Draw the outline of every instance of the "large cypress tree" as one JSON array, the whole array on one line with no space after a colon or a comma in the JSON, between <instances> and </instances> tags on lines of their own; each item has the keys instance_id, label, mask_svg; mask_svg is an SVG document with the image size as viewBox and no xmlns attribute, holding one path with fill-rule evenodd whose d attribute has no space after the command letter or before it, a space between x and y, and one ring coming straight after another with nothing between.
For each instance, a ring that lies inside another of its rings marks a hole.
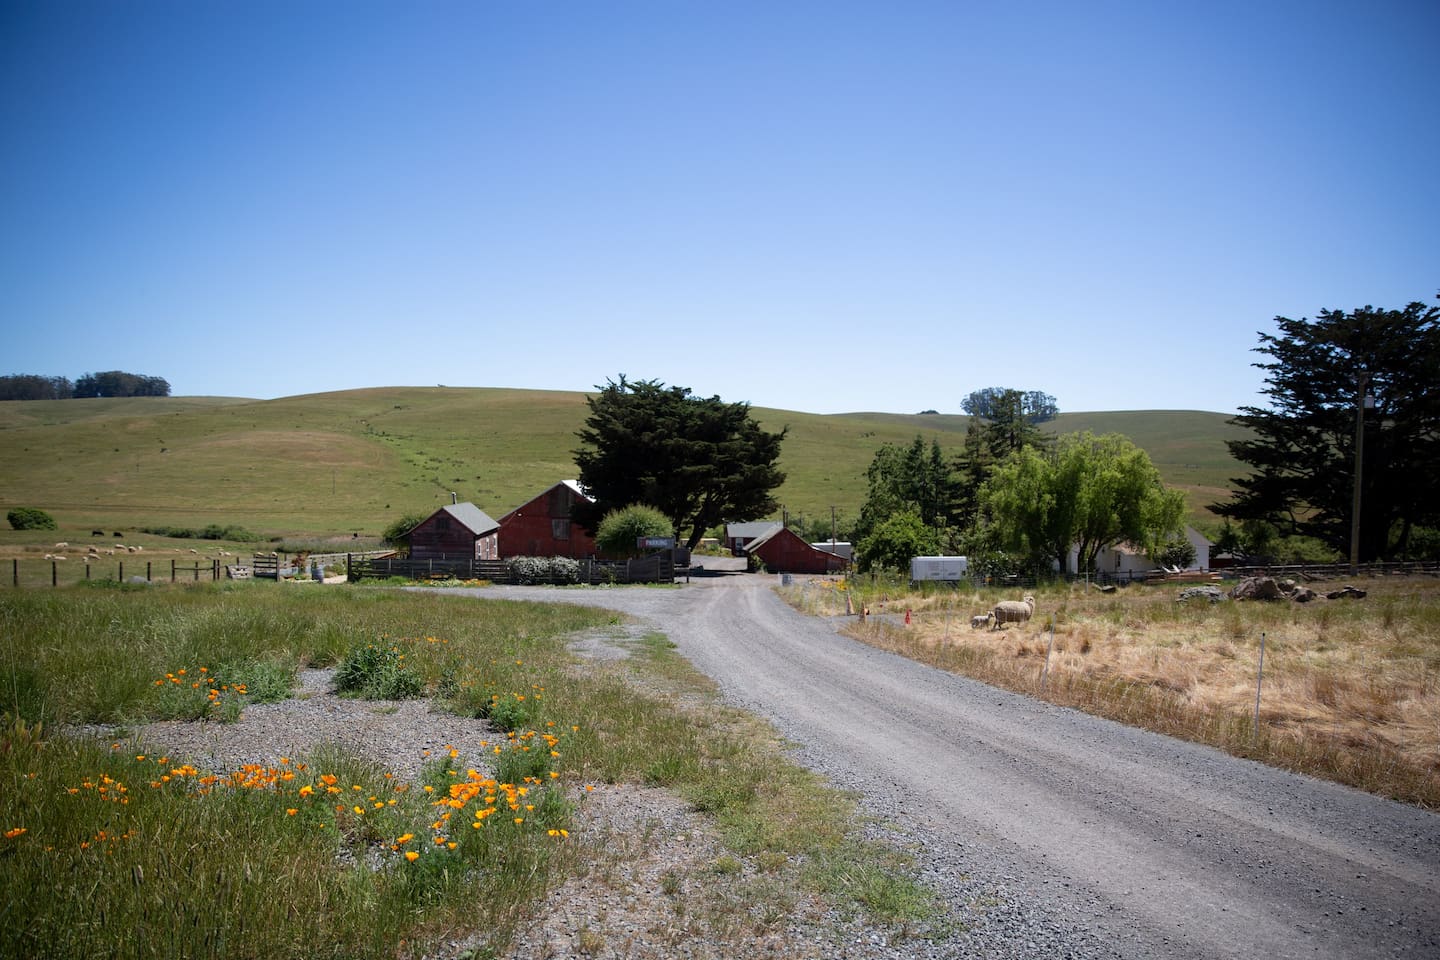
<instances>
[{"instance_id":1,"label":"large cypress tree","mask_svg":"<svg viewBox=\"0 0 1440 960\"><path fill-rule=\"evenodd\" d=\"M634 504L648 504L664 513L693 550L707 529L720 523L761 519L779 508L772 494L786 476L776 465L786 431L766 432L750 415L749 405L693 396L689 388L665 385L658 381L628 381L623 375L586 399L591 413L577 435L583 446L574 453L581 483L595 503L576 507L576 519L593 532L607 512Z\"/></svg>"},{"instance_id":2,"label":"large cypress tree","mask_svg":"<svg viewBox=\"0 0 1440 960\"><path fill-rule=\"evenodd\" d=\"M1245 407L1232 422L1250 429L1252 438L1228 442L1232 455L1252 468L1251 476L1233 479L1237 491L1231 501L1211 506L1219 514L1239 520L1262 520L1275 524L1282 533L1316 537L1342 554L1349 554L1356 455L1357 411L1368 393L1375 405L1364 412L1359 559L1365 562L1406 556L1414 529L1435 526L1440 512L1440 310L1415 301L1399 311L1364 307L1347 312L1323 309L1315 320L1277 317L1278 335L1261 333L1258 351L1271 359L1254 365L1267 372L1265 394L1271 399L1271 408Z\"/></svg>"}]
</instances>

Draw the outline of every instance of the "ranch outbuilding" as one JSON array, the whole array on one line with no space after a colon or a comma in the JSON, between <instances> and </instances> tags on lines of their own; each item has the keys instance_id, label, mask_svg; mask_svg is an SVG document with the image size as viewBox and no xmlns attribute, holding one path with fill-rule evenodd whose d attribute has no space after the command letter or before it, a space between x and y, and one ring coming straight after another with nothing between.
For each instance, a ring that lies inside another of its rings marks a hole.
<instances>
[{"instance_id":1,"label":"ranch outbuilding","mask_svg":"<svg viewBox=\"0 0 1440 960\"><path fill-rule=\"evenodd\" d=\"M571 517L576 502L593 503L576 480L565 480L558 483L502 516L499 522L499 555L501 559L522 556L585 558L595 556L596 546L593 537Z\"/></svg>"},{"instance_id":2,"label":"ranch outbuilding","mask_svg":"<svg viewBox=\"0 0 1440 960\"><path fill-rule=\"evenodd\" d=\"M782 527L781 521L760 521L729 523L725 524L725 548L735 556L743 556L748 543L771 534Z\"/></svg>"},{"instance_id":3,"label":"ranch outbuilding","mask_svg":"<svg viewBox=\"0 0 1440 960\"><path fill-rule=\"evenodd\" d=\"M786 527L777 523L769 532L748 541L744 548L745 554L763 561L767 571L781 573L823 574L842 571L848 569L848 562L845 558L817 548Z\"/></svg>"},{"instance_id":4,"label":"ranch outbuilding","mask_svg":"<svg viewBox=\"0 0 1440 960\"><path fill-rule=\"evenodd\" d=\"M471 502L452 504L442 507L411 530L408 535L411 560L448 559L454 560L465 559L493 560L499 558L497 536L500 524Z\"/></svg>"}]
</instances>

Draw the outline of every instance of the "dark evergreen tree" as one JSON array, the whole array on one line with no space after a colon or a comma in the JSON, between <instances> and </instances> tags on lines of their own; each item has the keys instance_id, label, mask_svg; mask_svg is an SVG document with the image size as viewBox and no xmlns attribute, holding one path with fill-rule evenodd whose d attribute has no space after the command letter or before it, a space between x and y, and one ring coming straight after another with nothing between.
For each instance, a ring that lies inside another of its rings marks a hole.
<instances>
[{"instance_id":1,"label":"dark evergreen tree","mask_svg":"<svg viewBox=\"0 0 1440 960\"><path fill-rule=\"evenodd\" d=\"M1440 315L1440 310L1415 301L1399 311L1368 306L1347 312L1324 309L1315 320L1277 317L1278 335L1261 333L1258 351L1271 359L1254 365L1265 371L1270 408L1244 407L1233 422L1249 429L1252 437L1228 443L1232 455L1252 468L1251 476L1234 479L1235 497L1211 508L1225 517L1274 524L1282 535L1313 536L1344 555L1349 554L1356 455L1357 415L1367 394L1374 398L1374 407L1364 411L1359 559L1366 562L1407 556L1413 531L1420 527L1434 527L1440 519Z\"/></svg>"},{"instance_id":2,"label":"dark evergreen tree","mask_svg":"<svg viewBox=\"0 0 1440 960\"><path fill-rule=\"evenodd\" d=\"M785 478L776 465L786 431L766 432L751 418L749 405L693 396L689 388L665 385L658 381L628 381L623 375L586 399L591 413L577 435L583 445L575 454L579 480L595 503L576 506L576 520L593 532L607 512L638 503L652 506L664 513L693 550L708 528L721 523L759 519L774 513L778 506L772 494Z\"/></svg>"},{"instance_id":3,"label":"dark evergreen tree","mask_svg":"<svg viewBox=\"0 0 1440 960\"><path fill-rule=\"evenodd\" d=\"M68 378L37 375L17 374L0 377L0 400L32 400L67 399L73 396L74 386Z\"/></svg>"}]
</instances>

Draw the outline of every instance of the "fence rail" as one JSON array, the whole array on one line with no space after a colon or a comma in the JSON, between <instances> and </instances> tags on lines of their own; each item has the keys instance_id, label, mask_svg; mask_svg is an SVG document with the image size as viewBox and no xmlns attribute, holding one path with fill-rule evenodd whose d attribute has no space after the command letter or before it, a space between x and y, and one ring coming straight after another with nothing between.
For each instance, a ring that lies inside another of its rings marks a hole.
<instances>
[{"instance_id":1,"label":"fence rail","mask_svg":"<svg viewBox=\"0 0 1440 960\"><path fill-rule=\"evenodd\" d=\"M484 580L500 583L521 583L506 560L460 559L456 560L434 559L415 560L393 557L367 558L350 555L347 559L347 579L352 582L368 579L382 579L397 577L413 580L437 580L441 579ZM667 556L625 561L578 560L578 582L587 584L624 583L655 583L672 582L676 576L676 566ZM548 576L531 578L525 582L558 584L577 582L568 578Z\"/></svg>"}]
</instances>

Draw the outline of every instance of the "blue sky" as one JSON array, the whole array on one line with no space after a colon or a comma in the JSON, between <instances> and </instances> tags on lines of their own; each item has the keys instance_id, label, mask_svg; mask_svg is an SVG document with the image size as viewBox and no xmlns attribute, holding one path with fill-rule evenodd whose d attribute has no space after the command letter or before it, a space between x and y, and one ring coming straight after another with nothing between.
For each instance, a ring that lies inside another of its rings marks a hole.
<instances>
[{"instance_id":1,"label":"blue sky","mask_svg":"<svg viewBox=\"0 0 1440 960\"><path fill-rule=\"evenodd\" d=\"M5 372L71 376L113 369L166 377L175 395L275 396L399 384L586 390L624 372L762 406L819 412L956 412L968 392L991 385L1047 391L1063 410L1203 409L1227 412L1258 400L1257 331L1274 332L1273 317L1433 299L1440 288L1440 57L1440 6L1433 2L1301 3L628 2L89 2L0 0L0 312Z\"/></svg>"}]
</instances>

